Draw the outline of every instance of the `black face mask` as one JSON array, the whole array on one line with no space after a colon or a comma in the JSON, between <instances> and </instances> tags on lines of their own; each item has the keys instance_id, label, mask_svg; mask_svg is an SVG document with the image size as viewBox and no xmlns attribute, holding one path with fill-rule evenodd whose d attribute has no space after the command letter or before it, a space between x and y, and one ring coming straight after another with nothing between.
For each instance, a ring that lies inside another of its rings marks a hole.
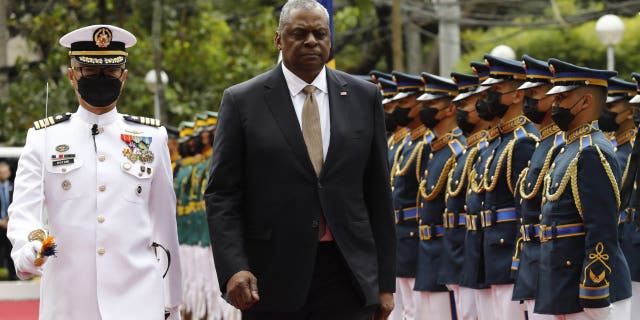
<instances>
[{"instance_id":1,"label":"black face mask","mask_svg":"<svg viewBox=\"0 0 640 320\"><path fill-rule=\"evenodd\" d=\"M539 100L525 95L523 102L523 112L526 117L536 124L541 124L547 112L538 111L537 107Z\"/></svg>"},{"instance_id":2,"label":"black face mask","mask_svg":"<svg viewBox=\"0 0 640 320\"><path fill-rule=\"evenodd\" d=\"M489 91L487 94L487 102L489 107L489 111L495 116L501 119L507 111L509 106L504 104L500 103L501 97L505 94L500 92L494 91Z\"/></svg>"},{"instance_id":3,"label":"black face mask","mask_svg":"<svg viewBox=\"0 0 640 320\"><path fill-rule=\"evenodd\" d=\"M489 110L489 106L486 100L484 99L478 99L476 103L476 109L480 118L486 121L492 121L495 117Z\"/></svg>"},{"instance_id":4,"label":"black face mask","mask_svg":"<svg viewBox=\"0 0 640 320\"><path fill-rule=\"evenodd\" d=\"M82 77L77 80L79 93L82 98L93 107L106 107L113 103L119 96L121 91L122 83L119 79L100 74L99 76L90 78Z\"/></svg>"},{"instance_id":5,"label":"black face mask","mask_svg":"<svg viewBox=\"0 0 640 320\"><path fill-rule=\"evenodd\" d=\"M409 112L410 112L411 108L403 108L397 105L394 109L392 117L396 118L396 124L399 126L404 127L408 125L413 119L408 116Z\"/></svg>"},{"instance_id":6,"label":"black face mask","mask_svg":"<svg viewBox=\"0 0 640 320\"><path fill-rule=\"evenodd\" d=\"M394 115L396 114L393 112L389 113L385 112L384 114L385 118L385 122L386 130L387 132L391 132L395 131L395 130L398 125L397 126L397 121Z\"/></svg>"},{"instance_id":7,"label":"black face mask","mask_svg":"<svg viewBox=\"0 0 640 320\"><path fill-rule=\"evenodd\" d=\"M427 105L422 108L419 113L421 122L428 128L433 128L438 124L440 120L437 120L436 117L437 114L440 110L431 107Z\"/></svg>"},{"instance_id":8,"label":"black face mask","mask_svg":"<svg viewBox=\"0 0 640 320\"><path fill-rule=\"evenodd\" d=\"M617 113L607 110L603 110L598 120L598 125L601 130L607 132L613 132L618 130L620 125L616 122Z\"/></svg>"},{"instance_id":9,"label":"black face mask","mask_svg":"<svg viewBox=\"0 0 640 320\"><path fill-rule=\"evenodd\" d=\"M469 114L470 112L460 109L456 109L456 121L459 128L467 135L468 135L472 132L475 127L475 124L469 122L468 117L469 119Z\"/></svg>"},{"instance_id":10,"label":"black face mask","mask_svg":"<svg viewBox=\"0 0 640 320\"><path fill-rule=\"evenodd\" d=\"M192 150L193 154L196 154L201 153L204 146L202 139L200 136L200 135L197 136L193 138Z\"/></svg>"},{"instance_id":11,"label":"black face mask","mask_svg":"<svg viewBox=\"0 0 640 320\"><path fill-rule=\"evenodd\" d=\"M551 111L551 118L562 131L567 131L571 122L573 121L576 116L570 112L583 98L579 98L570 108L563 108L557 105L553 105Z\"/></svg>"},{"instance_id":12,"label":"black face mask","mask_svg":"<svg viewBox=\"0 0 640 320\"><path fill-rule=\"evenodd\" d=\"M178 145L178 151L181 157L187 157L193 155L191 152L190 147L187 142L184 142Z\"/></svg>"}]
</instances>

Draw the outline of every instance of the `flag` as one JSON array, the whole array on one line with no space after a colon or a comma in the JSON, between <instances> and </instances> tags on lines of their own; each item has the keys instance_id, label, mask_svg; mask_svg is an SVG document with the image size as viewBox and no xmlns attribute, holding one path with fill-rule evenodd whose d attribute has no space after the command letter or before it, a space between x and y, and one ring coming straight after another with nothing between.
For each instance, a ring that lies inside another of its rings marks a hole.
<instances>
[{"instance_id":1,"label":"flag","mask_svg":"<svg viewBox=\"0 0 640 320\"><path fill-rule=\"evenodd\" d=\"M333 0L316 0L321 4L327 9L329 16L329 20L331 37L331 41L332 47L330 52L329 61L327 64L330 68L335 69L335 65L334 52L333 48L334 46L334 24L333 17L334 13L333 6Z\"/></svg>"}]
</instances>

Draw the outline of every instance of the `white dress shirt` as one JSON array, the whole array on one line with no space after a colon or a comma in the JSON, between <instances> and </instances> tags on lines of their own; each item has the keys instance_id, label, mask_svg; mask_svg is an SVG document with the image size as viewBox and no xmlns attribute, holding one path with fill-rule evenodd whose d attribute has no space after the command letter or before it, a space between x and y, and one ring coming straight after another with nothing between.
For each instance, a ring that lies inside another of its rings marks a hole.
<instances>
[{"instance_id":1,"label":"white dress shirt","mask_svg":"<svg viewBox=\"0 0 640 320\"><path fill-rule=\"evenodd\" d=\"M326 160L327 151L329 146L331 130L330 121L330 113L328 93L328 88L326 74L326 66L321 71L311 84L316 87L314 94L319 110L321 131L322 135L323 155L323 160ZM284 75L292 100L295 111L301 128L302 128L302 112L304 103L306 96L302 90L309 84L287 69L283 62L282 67Z\"/></svg>"}]
</instances>

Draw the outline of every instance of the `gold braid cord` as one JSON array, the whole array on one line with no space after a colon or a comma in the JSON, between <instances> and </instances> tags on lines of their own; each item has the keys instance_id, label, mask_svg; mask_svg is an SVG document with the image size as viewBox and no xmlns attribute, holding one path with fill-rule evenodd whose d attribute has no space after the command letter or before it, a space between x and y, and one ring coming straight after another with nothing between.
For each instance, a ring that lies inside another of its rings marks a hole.
<instances>
[{"instance_id":1,"label":"gold braid cord","mask_svg":"<svg viewBox=\"0 0 640 320\"><path fill-rule=\"evenodd\" d=\"M455 164L456 156L454 155L448 159L445 164L439 176L436 184L431 193L426 193L426 178L421 181L419 189L421 195L424 200L430 201L434 200L440 193L447 179L446 178L452 167Z\"/></svg>"},{"instance_id":2,"label":"gold braid cord","mask_svg":"<svg viewBox=\"0 0 640 320\"><path fill-rule=\"evenodd\" d=\"M479 151L479 148L474 148L468 151L470 152L466 160L457 186L455 190L451 188L451 183L454 181L449 181L447 185L447 195L450 197L454 197L458 196L462 189L465 184L465 179L469 173L470 166L473 162L476 155ZM453 177L453 169L451 172L451 177ZM452 180L452 178L449 179Z\"/></svg>"},{"instance_id":3,"label":"gold braid cord","mask_svg":"<svg viewBox=\"0 0 640 320\"><path fill-rule=\"evenodd\" d=\"M401 144L399 146L394 155L393 162L391 167L391 171L392 173L390 176L390 185L393 186L394 184L396 174L395 174L398 169L398 159L406 143L406 139L403 139Z\"/></svg>"},{"instance_id":4,"label":"gold braid cord","mask_svg":"<svg viewBox=\"0 0 640 320\"><path fill-rule=\"evenodd\" d=\"M629 154L625 163L625 169L622 177L621 184L626 180L628 174L630 161L631 154Z\"/></svg>"},{"instance_id":5,"label":"gold braid cord","mask_svg":"<svg viewBox=\"0 0 640 320\"><path fill-rule=\"evenodd\" d=\"M479 194L485 191L482 179L484 178L480 177L480 181L476 178L479 174L477 172L475 168L473 168L469 174L469 180L470 188L473 193Z\"/></svg>"},{"instance_id":6,"label":"gold braid cord","mask_svg":"<svg viewBox=\"0 0 640 320\"><path fill-rule=\"evenodd\" d=\"M617 182L616 183L615 177L609 164L604 155L601 151L599 147L596 145L596 150L597 150L600 157L601 162L609 179L614 192L615 197L618 210L620 209L620 194Z\"/></svg>"},{"instance_id":7,"label":"gold braid cord","mask_svg":"<svg viewBox=\"0 0 640 320\"><path fill-rule=\"evenodd\" d=\"M420 149L419 150L417 154L417 161L415 171L416 177L416 181L420 181L421 177L421 172L422 158L422 154L425 144L423 140L420 145L416 146L416 149Z\"/></svg>"},{"instance_id":8,"label":"gold braid cord","mask_svg":"<svg viewBox=\"0 0 640 320\"><path fill-rule=\"evenodd\" d=\"M485 163L485 168L483 180L483 184L486 192L492 192L496 187L499 180L499 177L505 157L509 154L508 150L513 148L513 144L515 143L515 140L511 140L503 151L498 159L497 165L493 179L490 179L490 171L491 159L488 159L486 165ZM507 173L510 175L510 172ZM491 180L491 182L488 181Z\"/></svg>"},{"instance_id":9,"label":"gold braid cord","mask_svg":"<svg viewBox=\"0 0 640 320\"><path fill-rule=\"evenodd\" d=\"M544 177L548 171L550 166L553 153L555 147L552 147L548 152L545 159L543 166L537 178L534 186L530 193L526 194L526 188L525 183L521 183L519 188L520 196L526 200L530 200L534 198L538 193L540 186L542 186ZM524 175L523 180L528 172L529 168L523 170Z\"/></svg>"},{"instance_id":10,"label":"gold braid cord","mask_svg":"<svg viewBox=\"0 0 640 320\"><path fill-rule=\"evenodd\" d=\"M511 182L512 170L512 165L513 151L515 147L515 142L518 141L514 139L507 147L507 153L508 151L507 160L507 167L506 180L508 188L511 194L515 195L514 188Z\"/></svg>"},{"instance_id":11,"label":"gold braid cord","mask_svg":"<svg viewBox=\"0 0 640 320\"><path fill-rule=\"evenodd\" d=\"M581 203L577 181L577 164L580 154L579 152L569 165L565 174L562 179L558 188L555 193L551 194L549 191L551 180L550 176L545 176L545 187L544 185L546 200L549 201L557 201L563 193L569 181L571 184L572 193L576 207L580 216L583 217L583 210ZM616 180L609 164L598 146L596 145L596 149L599 155L601 162L610 181L616 200L618 211L620 206L620 195Z\"/></svg>"},{"instance_id":12,"label":"gold braid cord","mask_svg":"<svg viewBox=\"0 0 640 320\"><path fill-rule=\"evenodd\" d=\"M397 164L397 167L396 176L402 176L406 175L407 172L414 160L419 151L421 151L424 144L425 143L421 141L419 142L418 142L416 146L412 152L409 158L402 169L400 169L400 163Z\"/></svg>"}]
</instances>

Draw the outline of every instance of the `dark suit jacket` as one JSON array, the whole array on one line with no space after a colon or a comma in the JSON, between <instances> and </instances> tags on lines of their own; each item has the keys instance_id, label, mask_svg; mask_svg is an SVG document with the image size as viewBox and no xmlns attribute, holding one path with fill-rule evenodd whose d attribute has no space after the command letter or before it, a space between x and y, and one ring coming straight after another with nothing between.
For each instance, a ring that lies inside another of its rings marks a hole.
<instances>
[{"instance_id":1,"label":"dark suit jacket","mask_svg":"<svg viewBox=\"0 0 640 320\"><path fill-rule=\"evenodd\" d=\"M342 72L327 69L331 130L330 146L320 176L316 176L311 163L282 70L279 64L273 70L225 90L219 111L219 120L215 138L210 180L205 193L208 218L215 262L221 288L225 293L227 280L238 271L249 270L257 276L261 300L253 309L268 311L291 311L299 309L305 302L312 278L318 241L319 216L323 212L336 242L367 305L378 303L378 292L393 292L395 288L395 239L384 124L380 93L374 85L354 78Z\"/></svg>"}]
</instances>

